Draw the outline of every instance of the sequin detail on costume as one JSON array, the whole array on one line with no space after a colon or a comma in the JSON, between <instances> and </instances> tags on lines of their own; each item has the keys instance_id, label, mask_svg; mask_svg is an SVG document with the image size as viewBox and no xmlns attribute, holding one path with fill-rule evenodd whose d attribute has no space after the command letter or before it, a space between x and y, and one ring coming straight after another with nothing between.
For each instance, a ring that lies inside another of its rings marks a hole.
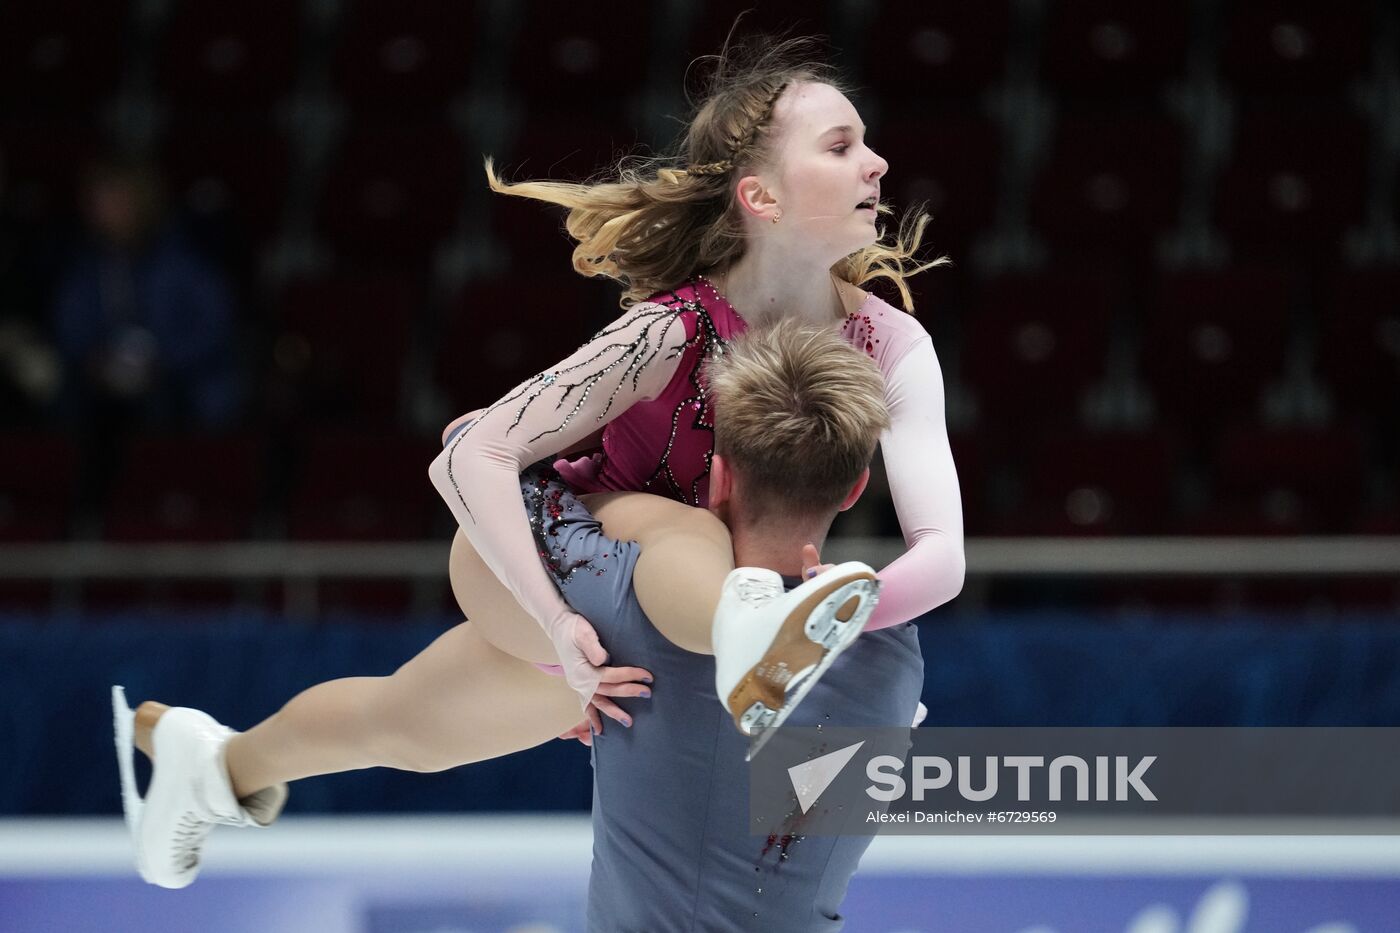
<instances>
[{"instance_id":1,"label":"sequin detail on costume","mask_svg":"<svg viewBox=\"0 0 1400 933\"><path fill-rule=\"evenodd\" d=\"M874 336L875 330L871 316L865 313L855 312L847 317L844 329L847 338L853 346L864 349L867 354L874 358L876 351L876 344L882 343L880 339Z\"/></svg>"},{"instance_id":2,"label":"sequin detail on costume","mask_svg":"<svg viewBox=\"0 0 1400 933\"><path fill-rule=\"evenodd\" d=\"M601 330L589 340L588 344L605 339L643 322L640 332L633 340L608 343L589 358L564 368L540 373L523 383L510 394L493 404L458 434L449 446L446 461L447 478L468 516L473 516L455 476L455 455L457 448L472 429L494 411L522 399L511 424L506 430L507 436L519 425L530 406L549 388L556 385L563 390L555 406L556 411L563 407L575 391L581 389L568 413L558 426L531 437L528 443L565 430L586 402L593 388L614 369L626 364L597 421L605 421L615 399L630 375L635 390L642 372L662 350L671 329L677 322L682 309L666 305L648 304L631 315ZM681 355L691 343L687 342L667 355L667 359ZM579 373L605 360L600 369L584 374ZM563 381L571 375L578 375L577 381Z\"/></svg>"},{"instance_id":3,"label":"sequin detail on costume","mask_svg":"<svg viewBox=\"0 0 1400 933\"><path fill-rule=\"evenodd\" d=\"M550 469L549 474L533 479L525 490L525 503L529 524L536 543L538 555L546 568L561 587L568 582L576 572L593 568L593 558L588 558L570 563L565 548L552 548L547 538L558 536L558 525L563 518L565 509L562 500L566 490L561 479ZM600 575L604 572L603 568L597 568L594 575Z\"/></svg>"},{"instance_id":4,"label":"sequin detail on costume","mask_svg":"<svg viewBox=\"0 0 1400 933\"><path fill-rule=\"evenodd\" d=\"M643 489L649 489L659 478L664 478L669 488L671 496L688 505L696 506L700 504L700 483L707 478L710 472L714 451L714 415L703 370L705 361L724 352L725 344L707 310L699 300L685 300L674 292L664 303L668 307L679 306L682 310L696 312L696 334L682 346L682 352L693 347L699 347L698 358L687 377L695 393L681 400L672 411L671 426L664 451L656 468L643 484ZM671 470L670 456L686 409L693 409L695 413L690 425L691 429L706 430L710 435L710 444L704 455L704 470L694 478L688 493ZM696 294L695 283L691 282L692 294Z\"/></svg>"}]
</instances>

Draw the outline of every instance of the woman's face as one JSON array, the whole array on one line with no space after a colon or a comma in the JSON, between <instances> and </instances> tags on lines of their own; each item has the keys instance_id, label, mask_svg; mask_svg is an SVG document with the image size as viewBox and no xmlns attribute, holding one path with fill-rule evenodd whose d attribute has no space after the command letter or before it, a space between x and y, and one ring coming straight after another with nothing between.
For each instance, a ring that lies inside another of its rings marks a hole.
<instances>
[{"instance_id":1,"label":"woman's face","mask_svg":"<svg viewBox=\"0 0 1400 933\"><path fill-rule=\"evenodd\" d=\"M766 175L782 218L771 233L802 240L812 248L831 253L833 262L877 241L876 219L881 177L888 171L888 163L864 142L865 127L852 103L838 90L826 84L803 83L786 90L775 106L775 123L779 130L776 148L776 164Z\"/></svg>"}]
</instances>

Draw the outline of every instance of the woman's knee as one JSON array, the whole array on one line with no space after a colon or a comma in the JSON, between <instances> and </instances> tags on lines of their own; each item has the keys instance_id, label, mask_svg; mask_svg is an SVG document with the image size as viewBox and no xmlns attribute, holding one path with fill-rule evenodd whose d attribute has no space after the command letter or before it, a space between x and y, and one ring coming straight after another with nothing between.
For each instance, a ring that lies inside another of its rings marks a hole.
<instances>
[{"instance_id":1,"label":"woman's knee","mask_svg":"<svg viewBox=\"0 0 1400 933\"><path fill-rule=\"evenodd\" d=\"M678 508L667 516L667 522L656 529L648 536L652 543L680 544L688 548L707 546L728 552L732 549L732 540L729 529L717 516L705 509L677 504ZM644 550L648 542L643 542Z\"/></svg>"}]
</instances>

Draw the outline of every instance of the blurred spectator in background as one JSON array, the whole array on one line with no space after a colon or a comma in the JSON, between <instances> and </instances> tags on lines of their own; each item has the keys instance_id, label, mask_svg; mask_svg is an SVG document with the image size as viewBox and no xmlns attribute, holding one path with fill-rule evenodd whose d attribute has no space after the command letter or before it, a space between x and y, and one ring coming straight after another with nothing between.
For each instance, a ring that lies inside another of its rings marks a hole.
<instances>
[{"instance_id":1,"label":"blurred spectator in background","mask_svg":"<svg viewBox=\"0 0 1400 933\"><path fill-rule=\"evenodd\" d=\"M79 192L79 210L87 233L74 247L61 274L54 305L54 331L66 367L65 414L99 433L122 432L131 427L218 428L236 420L242 404L243 380L235 340L235 314L231 288L218 269L198 253L181 227L165 217L162 184L153 167L143 162L108 159L90 169Z\"/></svg>"},{"instance_id":2,"label":"blurred spectator in background","mask_svg":"<svg viewBox=\"0 0 1400 933\"><path fill-rule=\"evenodd\" d=\"M31 426L39 422L59 389L61 375L57 356L43 331L43 314L46 303L46 265L43 254L47 238L40 224L24 206L20 197L8 187L5 153L0 149L0 427Z\"/></svg>"}]
</instances>

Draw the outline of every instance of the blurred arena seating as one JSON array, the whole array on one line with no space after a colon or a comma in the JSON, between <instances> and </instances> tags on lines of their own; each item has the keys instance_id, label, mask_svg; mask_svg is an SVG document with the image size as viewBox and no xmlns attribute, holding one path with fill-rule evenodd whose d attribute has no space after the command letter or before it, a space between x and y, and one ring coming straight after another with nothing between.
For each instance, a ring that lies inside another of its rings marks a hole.
<instances>
[{"instance_id":1,"label":"blurred arena seating","mask_svg":"<svg viewBox=\"0 0 1400 933\"><path fill-rule=\"evenodd\" d=\"M1393 47L1400 14L1380 0L1215 0L1194 4L832 0L764 5L745 22L759 28L797 22L830 36L856 92L872 143L892 164L883 188L897 209L922 201L933 215L926 242L956 264L920 277L918 310L942 360L969 535L1395 534L1400 487L1400 73ZM419 540L446 528L423 474L443 425L572 350L616 309L616 290L573 274L560 212L487 192L480 159L490 153L507 178L589 178L627 152L665 148L678 130L685 63L717 48L744 3L612 3L605 18L587 4L292 2L92 4L27 0L0 9L0 203L27 228L70 237L80 177L95 153L117 150L156 159L167 177L169 205L236 282L250 402L239 424L206 436L174 423L132 434L98 475L91 440L55 421L6 429L0 468L0 540L11 541ZM380 592L367 583L365 605L401 605L408 596ZM890 533L888 500L871 502L879 529Z\"/></svg>"}]
</instances>

